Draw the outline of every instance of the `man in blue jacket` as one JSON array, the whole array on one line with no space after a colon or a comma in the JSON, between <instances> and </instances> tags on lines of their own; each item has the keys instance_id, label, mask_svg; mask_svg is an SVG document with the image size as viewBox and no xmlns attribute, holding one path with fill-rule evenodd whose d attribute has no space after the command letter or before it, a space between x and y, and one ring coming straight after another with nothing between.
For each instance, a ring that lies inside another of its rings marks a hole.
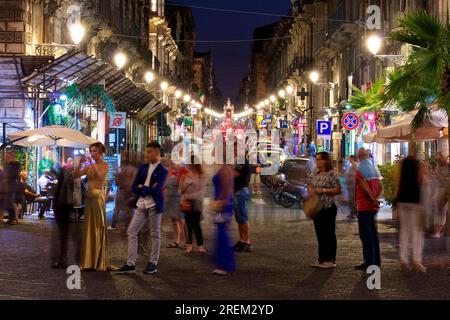
<instances>
[{"instance_id":1,"label":"man in blue jacket","mask_svg":"<svg viewBox=\"0 0 450 320\"><path fill-rule=\"evenodd\" d=\"M161 239L161 226L162 216L164 209L164 199L163 188L165 185L168 174L168 170L161 164L161 147L157 142L152 142L147 145L147 158L150 162L141 166L132 186L132 190L139 198L136 204L137 208L128 228L127 234L128 238L128 256L126 264L116 271L118 273L135 273L135 265L138 255L138 234L145 224L150 220L150 226L152 242L151 254L148 265L143 272L146 274L152 274L157 272L157 265L160 253Z\"/></svg>"}]
</instances>

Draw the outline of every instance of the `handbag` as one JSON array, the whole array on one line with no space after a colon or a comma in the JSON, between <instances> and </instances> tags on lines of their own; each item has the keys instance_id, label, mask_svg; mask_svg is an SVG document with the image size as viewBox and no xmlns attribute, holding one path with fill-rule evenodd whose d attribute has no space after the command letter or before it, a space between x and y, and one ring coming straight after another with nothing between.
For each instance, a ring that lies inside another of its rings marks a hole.
<instances>
[{"instance_id":1,"label":"handbag","mask_svg":"<svg viewBox=\"0 0 450 320\"><path fill-rule=\"evenodd\" d=\"M303 209L305 214L308 218L313 219L318 213L322 208L322 206L321 197L316 193L315 193L309 197L304 203L303 205Z\"/></svg>"},{"instance_id":2,"label":"handbag","mask_svg":"<svg viewBox=\"0 0 450 320\"><path fill-rule=\"evenodd\" d=\"M182 200L180 204L180 208L181 212L186 213L191 212L193 209L192 201L188 200Z\"/></svg>"},{"instance_id":3,"label":"handbag","mask_svg":"<svg viewBox=\"0 0 450 320\"><path fill-rule=\"evenodd\" d=\"M130 197L127 201L127 206L130 208L136 208L137 206L137 204L139 197L140 196L134 195Z\"/></svg>"}]
</instances>

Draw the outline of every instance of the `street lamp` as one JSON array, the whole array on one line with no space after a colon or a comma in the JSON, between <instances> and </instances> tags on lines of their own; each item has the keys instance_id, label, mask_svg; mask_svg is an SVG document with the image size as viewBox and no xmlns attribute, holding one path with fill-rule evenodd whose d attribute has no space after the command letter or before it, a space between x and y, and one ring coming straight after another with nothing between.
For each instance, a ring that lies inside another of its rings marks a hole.
<instances>
[{"instance_id":1,"label":"street lamp","mask_svg":"<svg viewBox=\"0 0 450 320\"><path fill-rule=\"evenodd\" d=\"M264 101L264 105L267 106L271 105L270 104L270 103L269 99L265 99Z\"/></svg>"},{"instance_id":2,"label":"street lamp","mask_svg":"<svg viewBox=\"0 0 450 320\"><path fill-rule=\"evenodd\" d=\"M286 97L286 91L284 89L280 89L278 92L279 97L283 99Z\"/></svg>"},{"instance_id":3,"label":"street lamp","mask_svg":"<svg viewBox=\"0 0 450 320\"><path fill-rule=\"evenodd\" d=\"M288 85L286 88L286 91L288 95L292 95L294 92L294 87L292 85Z\"/></svg>"},{"instance_id":4,"label":"street lamp","mask_svg":"<svg viewBox=\"0 0 450 320\"><path fill-rule=\"evenodd\" d=\"M122 69L125 65L127 61L127 58L125 54L121 52L117 52L114 57L114 61L116 65L119 69Z\"/></svg>"},{"instance_id":5,"label":"street lamp","mask_svg":"<svg viewBox=\"0 0 450 320\"><path fill-rule=\"evenodd\" d=\"M369 50L372 54L376 56L381 48L382 42L382 38L377 35L373 34L375 35L371 35L367 40L367 45Z\"/></svg>"},{"instance_id":6,"label":"street lamp","mask_svg":"<svg viewBox=\"0 0 450 320\"><path fill-rule=\"evenodd\" d=\"M319 72L315 71L311 71L309 75L310 80L314 83L317 83L320 77L320 76Z\"/></svg>"},{"instance_id":7,"label":"street lamp","mask_svg":"<svg viewBox=\"0 0 450 320\"><path fill-rule=\"evenodd\" d=\"M402 55L382 55L378 54L382 46L383 40L383 38L375 34L372 34L367 40L367 46L369 51L376 57L383 60L393 60L396 64L400 65L405 62L405 57Z\"/></svg>"},{"instance_id":8,"label":"street lamp","mask_svg":"<svg viewBox=\"0 0 450 320\"><path fill-rule=\"evenodd\" d=\"M271 95L270 98L269 98L272 103L274 103L276 101L276 97L273 95Z\"/></svg>"},{"instance_id":9,"label":"street lamp","mask_svg":"<svg viewBox=\"0 0 450 320\"><path fill-rule=\"evenodd\" d=\"M144 76L146 82L149 84L154 81L154 73L151 71L147 71Z\"/></svg>"},{"instance_id":10,"label":"street lamp","mask_svg":"<svg viewBox=\"0 0 450 320\"><path fill-rule=\"evenodd\" d=\"M187 95L184 95L183 99L185 103L189 103L191 100L191 96L189 94L185 94Z\"/></svg>"},{"instance_id":11,"label":"street lamp","mask_svg":"<svg viewBox=\"0 0 450 320\"><path fill-rule=\"evenodd\" d=\"M176 90L175 92L175 96L178 100L182 95L182 91L180 90Z\"/></svg>"},{"instance_id":12,"label":"street lamp","mask_svg":"<svg viewBox=\"0 0 450 320\"><path fill-rule=\"evenodd\" d=\"M79 45L84 37L86 30L82 24L78 23L75 24L69 27L69 30L71 37L72 40L75 45Z\"/></svg>"},{"instance_id":13,"label":"street lamp","mask_svg":"<svg viewBox=\"0 0 450 320\"><path fill-rule=\"evenodd\" d=\"M160 87L163 92L167 90L169 86L169 85L166 81L162 81L164 82L161 82Z\"/></svg>"}]
</instances>

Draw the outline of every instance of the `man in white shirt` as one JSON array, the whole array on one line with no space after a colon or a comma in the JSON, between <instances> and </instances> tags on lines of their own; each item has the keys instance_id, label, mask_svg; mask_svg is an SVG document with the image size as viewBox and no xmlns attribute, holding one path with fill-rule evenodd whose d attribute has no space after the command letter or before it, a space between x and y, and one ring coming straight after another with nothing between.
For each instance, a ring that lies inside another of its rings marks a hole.
<instances>
[{"instance_id":1,"label":"man in white shirt","mask_svg":"<svg viewBox=\"0 0 450 320\"><path fill-rule=\"evenodd\" d=\"M120 273L135 273L135 265L138 255L138 234L147 222L150 221L150 227L152 243L152 247L149 262L146 268L143 272L146 274L156 273L159 258L161 242L161 226L162 216L164 209L164 199L163 188L165 185L168 174L168 170L161 164L161 147L156 141L148 144L146 153L149 163L141 166L136 177L132 187L133 193L139 196L137 203L137 208L128 228L127 234L128 236L128 256L127 263L115 272Z\"/></svg>"}]
</instances>

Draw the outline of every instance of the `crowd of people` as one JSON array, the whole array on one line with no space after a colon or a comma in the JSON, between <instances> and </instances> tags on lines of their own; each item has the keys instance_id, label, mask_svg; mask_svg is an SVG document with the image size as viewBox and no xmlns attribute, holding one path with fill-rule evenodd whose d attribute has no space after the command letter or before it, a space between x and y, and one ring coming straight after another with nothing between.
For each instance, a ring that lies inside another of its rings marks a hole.
<instances>
[{"instance_id":1,"label":"crowd of people","mask_svg":"<svg viewBox=\"0 0 450 320\"><path fill-rule=\"evenodd\" d=\"M43 217L50 204L49 199L51 195L58 236L54 246L52 268L66 268L68 240L76 199L74 191L78 181L84 176L88 183L84 196L84 219L82 236L76 249L75 257L82 270L113 271L120 273L135 273L139 253L146 253L141 248L151 244L148 263L142 272L146 274L156 274L161 250L161 227L163 214L167 212L173 227L173 238L166 249L182 248L186 254L194 252L205 253L209 250L205 244L202 225L206 213L216 226L213 246L214 274L226 275L236 269L234 252L252 252L248 207L252 192L250 188L252 177L258 172L257 166L249 164L248 154L235 143L234 150L237 159L244 159L243 163L226 164L226 152L222 152L225 160L211 179L214 189L212 202L204 206L207 180L200 159L192 155L187 164L163 163L161 146L155 142L147 144L145 156L147 162L136 168L124 158L119 171L114 174L117 188L112 224L107 227L106 210L107 184L109 165L103 160L107 148L99 142L89 146L89 156L82 156L76 166L71 158L59 168L56 175L47 169L39 180L40 194L28 184L28 178L11 152L6 153L4 167L0 173L5 182L0 187L2 209L8 211L8 223L15 224L18 219L20 206L29 202L39 202L39 218ZM393 206L400 218L400 267L405 272L411 269L423 273L428 270L422 263L425 227L431 230L430 238L440 238L446 222L449 175L447 159L438 153L435 169L411 156L403 159L398 167L398 175ZM350 165L345 175L348 192L349 218L357 218L362 248L362 263L354 267L359 270L365 270L371 266L381 266L381 255L377 224L377 216L384 190L381 176L372 159L369 151L361 148L356 156L350 157ZM327 269L337 267L337 256L336 219L337 213L336 196L343 192L339 177L333 167L330 155L325 151L313 155L314 168L307 181L309 195L317 194L320 198L320 208L313 218L318 244L318 259L311 266L316 268ZM127 261L119 268L111 266L109 256L108 231L126 229L128 244ZM238 228L238 240L233 244L230 233L230 224L234 217ZM120 215L123 211L126 215L121 229ZM413 250L411 262L408 250L411 241Z\"/></svg>"},{"instance_id":2,"label":"crowd of people","mask_svg":"<svg viewBox=\"0 0 450 320\"><path fill-rule=\"evenodd\" d=\"M3 208L8 211L10 221L18 220L20 204L25 199L27 203L36 202L41 203L38 210L40 219L52 204L56 231L52 241L51 267L58 269L68 268L68 243L75 228L78 233L74 248L75 263L79 265L81 270L112 271L119 273L132 273L136 271L136 263L139 253L145 253L145 249L151 242L148 265L142 271L146 274L156 273L161 249L161 226L163 213L169 213L174 228L173 240L166 248L181 248L187 253L195 252L206 253L207 249L204 243L202 224L206 213L213 212L212 219L216 227L214 243L210 247L214 252L214 274L225 275L236 270L234 252L252 252L249 233L248 210L250 176L256 171L248 163L230 166L225 164L220 167L212 179L214 187L214 196L208 207L204 207L204 200L206 193L206 179L204 169L198 158L192 156L189 164L177 165L170 163L163 164L161 156L161 146L157 143L153 142L148 144L145 155L146 163L137 168L123 159L120 170L115 173L116 191L114 212L111 226L107 226L106 199L108 192L107 182L109 166L104 159L106 148L102 143L96 143L90 146L88 156L81 156L76 165L72 159L52 170L46 170L38 180L40 194L28 184L28 178L25 172L20 172L20 164L14 157L14 153L7 153L4 169L1 173L8 183L2 185L5 189L1 190ZM119 268L110 265L108 241L108 230L112 231L126 229L128 241L128 250L126 262ZM82 231L77 223L74 204L78 202L76 188L82 178L86 180L86 188L83 194L83 216ZM239 240L233 246L229 228L234 215L239 229ZM172 197L168 202L167 193Z\"/></svg>"},{"instance_id":3,"label":"crowd of people","mask_svg":"<svg viewBox=\"0 0 450 320\"><path fill-rule=\"evenodd\" d=\"M398 162L395 166L394 180L395 186L392 208L400 223L399 243L400 251L400 267L403 272L407 272L411 270L421 273L427 272L427 268L423 264L424 235L427 231L430 238L440 239L446 222L449 180L448 161L442 154L438 152L435 167L419 160L413 154ZM349 218L358 220L359 231L363 249L363 262L354 268L365 271L369 266L376 265L381 267L381 257L376 218L380 208L380 201L383 196L383 187L382 178L374 163L370 151L360 148L357 157L351 156L345 176L348 193ZM409 249L410 243L412 247L412 254L410 258ZM444 266L444 262L439 262L440 266Z\"/></svg>"}]
</instances>

